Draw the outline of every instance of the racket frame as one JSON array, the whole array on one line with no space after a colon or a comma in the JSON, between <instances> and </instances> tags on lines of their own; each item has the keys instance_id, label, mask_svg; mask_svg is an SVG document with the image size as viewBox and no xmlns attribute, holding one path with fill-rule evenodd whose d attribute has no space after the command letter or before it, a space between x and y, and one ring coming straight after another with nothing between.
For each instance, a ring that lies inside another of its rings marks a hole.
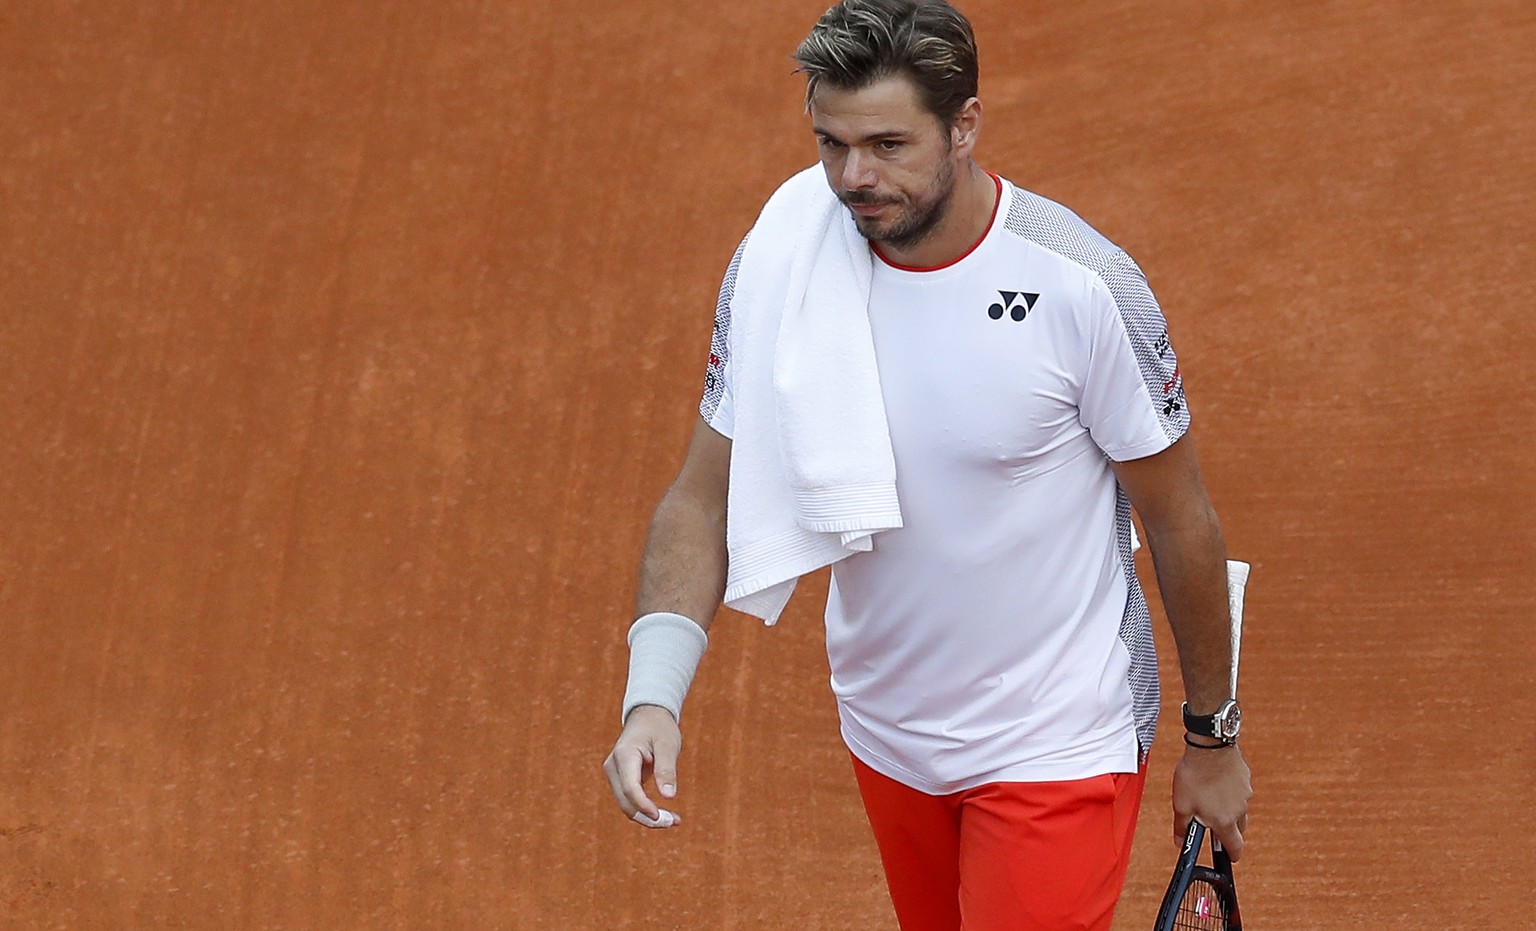
<instances>
[{"instance_id":1,"label":"racket frame","mask_svg":"<svg viewBox=\"0 0 1536 931\"><path fill-rule=\"evenodd\" d=\"M1185 894L1194 882L1203 881L1211 886L1224 909L1225 931L1241 931L1241 919L1235 888L1235 881L1230 857L1213 835L1211 841L1213 867L1207 867L1198 862L1207 828L1198 821L1191 820L1177 864L1158 913L1154 931L1177 931L1176 919Z\"/></svg>"}]
</instances>

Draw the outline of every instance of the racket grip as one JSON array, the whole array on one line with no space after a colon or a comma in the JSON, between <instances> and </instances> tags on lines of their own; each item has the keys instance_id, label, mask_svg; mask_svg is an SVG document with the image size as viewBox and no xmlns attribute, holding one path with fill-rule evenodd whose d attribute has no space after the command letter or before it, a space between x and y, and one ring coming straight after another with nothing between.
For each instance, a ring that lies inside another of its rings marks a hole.
<instances>
[{"instance_id":1,"label":"racket grip","mask_svg":"<svg viewBox=\"0 0 1536 931\"><path fill-rule=\"evenodd\" d=\"M1235 700L1237 695L1242 634L1244 597L1245 589L1251 570L1251 565L1245 562L1229 559L1226 563L1229 606L1231 660L1229 683L1229 697Z\"/></svg>"}]
</instances>

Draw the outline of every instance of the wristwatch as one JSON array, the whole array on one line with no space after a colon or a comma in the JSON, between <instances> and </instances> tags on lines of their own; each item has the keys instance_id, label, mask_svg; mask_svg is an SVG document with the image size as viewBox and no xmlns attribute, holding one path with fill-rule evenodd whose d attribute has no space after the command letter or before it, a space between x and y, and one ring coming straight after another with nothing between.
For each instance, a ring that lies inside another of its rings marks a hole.
<instances>
[{"instance_id":1,"label":"wristwatch","mask_svg":"<svg viewBox=\"0 0 1536 931\"><path fill-rule=\"evenodd\" d=\"M1242 720L1241 710L1237 701L1229 699L1223 703L1214 715L1193 715L1186 702L1182 707L1182 712L1184 727L1189 733L1216 739L1227 745L1235 743L1240 733Z\"/></svg>"}]
</instances>

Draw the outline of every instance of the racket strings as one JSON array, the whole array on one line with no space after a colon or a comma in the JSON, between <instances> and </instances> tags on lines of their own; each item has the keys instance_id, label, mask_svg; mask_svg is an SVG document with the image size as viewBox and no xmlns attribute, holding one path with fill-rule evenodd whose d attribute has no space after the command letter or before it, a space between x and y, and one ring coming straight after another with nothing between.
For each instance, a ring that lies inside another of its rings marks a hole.
<instances>
[{"instance_id":1,"label":"racket strings","mask_svg":"<svg viewBox=\"0 0 1536 931\"><path fill-rule=\"evenodd\" d=\"M1180 902L1173 927L1178 931L1225 931L1228 924L1225 903L1212 885L1202 880L1194 880L1189 886Z\"/></svg>"}]
</instances>

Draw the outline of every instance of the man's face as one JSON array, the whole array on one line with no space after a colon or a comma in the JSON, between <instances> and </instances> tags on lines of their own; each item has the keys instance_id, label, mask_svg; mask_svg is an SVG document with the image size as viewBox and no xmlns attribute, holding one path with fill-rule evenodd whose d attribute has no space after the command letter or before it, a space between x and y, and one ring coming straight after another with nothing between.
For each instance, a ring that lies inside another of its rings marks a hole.
<instances>
[{"instance_id":1,"label":"man's face","mask_svg":"<svg viewBox=\"0 0 1536 931\"><path fill-rule=\"evenodd\" d=\"M903 75L894 75L857 90L819 86L809 106L823 164L831 188L851 212L861 233L868 239L900 249L911 248L926 239L942 221L954 188L958 154L953 150L947 131L922 104L912 81Z\"/></svg>"}]
</instances>

